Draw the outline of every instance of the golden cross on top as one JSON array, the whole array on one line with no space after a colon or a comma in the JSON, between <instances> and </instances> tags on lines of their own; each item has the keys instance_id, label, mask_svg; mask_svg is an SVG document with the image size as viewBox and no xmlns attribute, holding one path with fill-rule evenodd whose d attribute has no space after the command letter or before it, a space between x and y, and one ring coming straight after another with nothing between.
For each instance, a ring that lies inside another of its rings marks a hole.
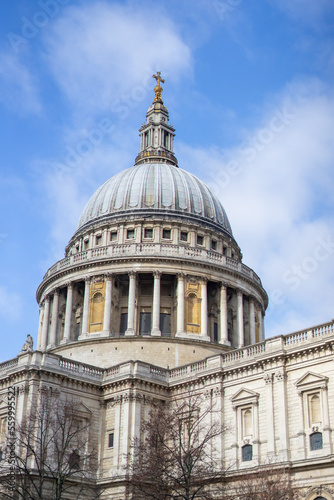
<instances>
[{"instance_id":1,"label":"golden cross on top","mask_svg":"<svg viewBox=\"0 0 334 500\"><path fill-rule=\"evenodd\" d=\"M158 73L151 76L156 79L157 83L157 84L154 89L155 93L155 95L154 102L158 102L163 103L161 96L163 89L160 84L160 82L165 83L165 80L161 78L161 72L156 72Z\"/></svg>"}]
</instances>

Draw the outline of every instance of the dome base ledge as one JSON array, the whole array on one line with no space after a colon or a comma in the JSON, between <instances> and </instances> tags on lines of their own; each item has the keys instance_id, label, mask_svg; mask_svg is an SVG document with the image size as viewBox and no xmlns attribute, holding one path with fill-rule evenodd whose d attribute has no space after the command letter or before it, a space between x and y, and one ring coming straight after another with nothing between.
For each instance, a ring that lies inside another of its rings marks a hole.
<instances>
[{"instance_id":1,"label":"dome base ledge","mask_svg":"<svg viewBox=\"0 0 334 500\"><path fill-rule=\"evenodd\" d=\"M175 335L176 338L179 338L193 340L208 342L211 342L211 340L209 336L205 334L196 334L188 333L184 331L178 331Z\"/></svg>"}]
</instances>

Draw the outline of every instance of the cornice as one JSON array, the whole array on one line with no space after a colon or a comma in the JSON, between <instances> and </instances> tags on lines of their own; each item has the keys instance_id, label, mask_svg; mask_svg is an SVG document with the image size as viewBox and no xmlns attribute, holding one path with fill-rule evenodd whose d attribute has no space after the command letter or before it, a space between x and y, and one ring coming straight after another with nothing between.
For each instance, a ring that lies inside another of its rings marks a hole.
<instances>
[{"instance_id":1,"label":"cornice","mask_svg":"<svg viewBox=\"0 0 334 500\"><path fill-rule=\"evenodd\" d=\"M237 270L233 270L226 267L204 261L198 261L189 259L185 260L179 257L165 256L118 256L81 262L53 274L44 280L38 287L36 293L36 300L39 304L45 289L53 283L56 283L59 279L70 275L75 271L87 272L87 270L94 268L100 268L111 264L115 265L127 262L130 264L136 262L146 262L154 264L155 270L157 262L169 264L175 269L175 263L181 263L184 271L184 263L194 268L219 273L225 273L221 278L222 282L229 276L243 281L254 288L259 294L263 301L265 308L268 306L268 296L262 285L248 276ZM83 281L84 277L78 279L77 277L72 281ZM113 269L114 274L118 273Z\"/></svg>"}]
</instances>

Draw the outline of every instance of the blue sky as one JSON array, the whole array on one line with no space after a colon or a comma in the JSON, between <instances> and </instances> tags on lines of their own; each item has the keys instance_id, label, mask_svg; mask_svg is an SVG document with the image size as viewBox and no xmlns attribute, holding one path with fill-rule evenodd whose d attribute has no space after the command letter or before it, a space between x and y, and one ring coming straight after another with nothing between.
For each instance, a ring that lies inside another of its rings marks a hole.
<instances>
[{"instance_id":1,"label":"blue sky","mask_svg":"<svg viewBox=\"0 0 334 500\"><path fill-rule=\"evenodd\" d=\"M74 232L82 209L95 190L107 179L119 171L132 165L139 148L138 129L153 98L153 72L160 70L165 78L163 97L176 131L175 150L180 166L204 180L220 198L228 214L235 237L243 251L244 262L258 273L270 297L265 323L267 336L284 334L333 319L334 273L333 179L334 149L334 5L332 0L177 0L162 1L12 0L0 5L0 211L0 312L2 347L1 360L15 357L29 333L37 339L38 311L34 293L48 267L63 257L66 244Z\"/></svg>"}]
</instances>

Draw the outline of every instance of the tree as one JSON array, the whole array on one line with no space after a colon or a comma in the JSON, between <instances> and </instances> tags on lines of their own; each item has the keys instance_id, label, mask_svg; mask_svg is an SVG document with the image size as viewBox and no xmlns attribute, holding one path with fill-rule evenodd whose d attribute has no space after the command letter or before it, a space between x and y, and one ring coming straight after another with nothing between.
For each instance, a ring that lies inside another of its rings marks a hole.
<instances>
[{"instance_id":1,"label":"tree","mask_svg":"<svg viewBox=\"0 0 334 500\"><path fill-rule=\"evenodd\" d=\"M62 500L70 494L72 499L99 499L99 494L94 487L94 483L97 466L97 455L90 443L90 437L91 419L82 413L80 402L69 398L63 399L58 395L53 395L42 392L28 416L15 426L15 434L7 438L7 445L1 465L0 471L1 499L41 500L48 498L56 500Z\"/></svg>"},{"instance_id":2,"label":"tree","mask_svg":"<svg viewBox=\"0 0 334 500\"><path fill-rule=\"evenodd\" d=\"M225 427L218 421L218 412L200 395L189 393L187 397L178 402L169 404L160 404L150 412L148 420L141 425L141 433L142 439L135 439L132 449L133 453L129 477L130 487L136 498L141 498L156 500L167 500L178 499L188 500L217 498L213 490L215 484L222 479L222 472L223 468L216 451L216 441L225 431ZM221 493L219 498L224 499Z\"/></svg>"},{"instance_id":3,"label":"tree","mask_svg":"<svg viewBox=\"0 0 334 500\"><path fill-rule=\"evenodd\" d=\"M256 471L251 470L234 479L237 485L233 487L230 496L230 500L298 500L299 496L298 492L293 487L287 469L281 464L269 463L259 467Z\"/></svg>"}]
</instances>

